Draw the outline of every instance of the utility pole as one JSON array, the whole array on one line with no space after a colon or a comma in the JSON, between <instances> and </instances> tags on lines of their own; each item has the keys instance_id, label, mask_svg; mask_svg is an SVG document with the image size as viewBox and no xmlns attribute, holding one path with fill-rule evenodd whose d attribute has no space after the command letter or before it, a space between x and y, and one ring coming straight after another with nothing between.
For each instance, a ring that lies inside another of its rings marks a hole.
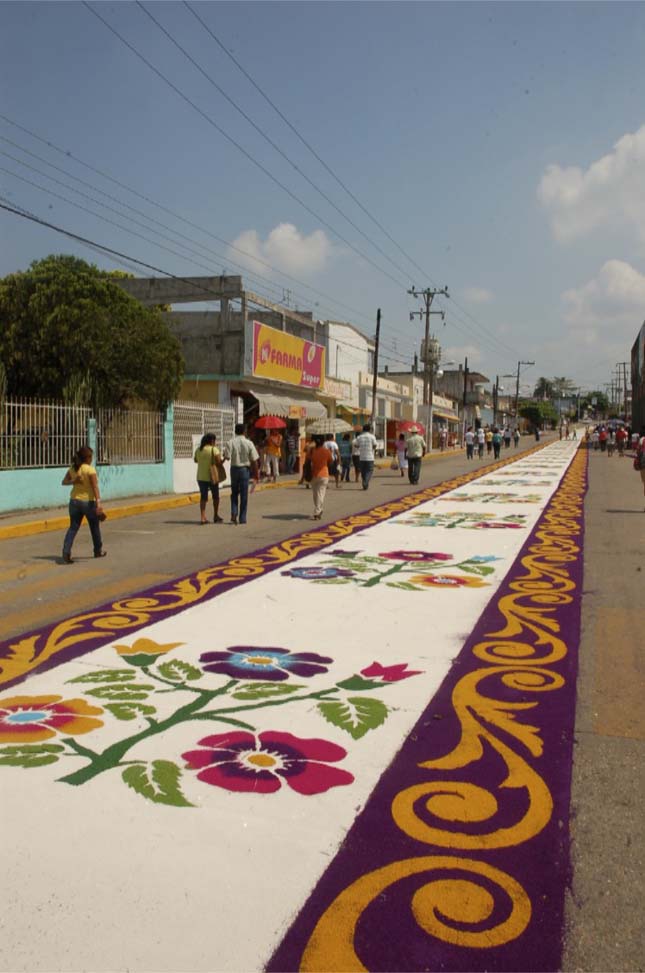
<instances>
[{"instance_id":1,"label":"utility pole","mask_svg":"<svg viewBox=\"0 0 645 973\"><path fill-rule=\"evenodd\" d=\"M378 359L380 336L381 310L379 307L377 310L375 344L373 374L372 402L371 417L372 433L375 432L374 426L376 414L376 403L378 372Z\"/></svg>"},{"instance_id":2,"label":"utility pole","mask_svg":"<svg viewBox=\"0 0 645 973\"><path fill-rule=\"evenodd\" d=\"M627 405L628 401L627 380L627 368L628 362L621 362L617 364L618 369L622 367L623 375L624 408L624 413L625 421L627 421L627 417L628 409Z\"/></svg>"},{"instance_id":3,"label":"utility pole","mask_svg":"<svg viewBox=\"0 0 645 973\"><path fill-rule=\"evenodd\" d=\"M493 391L493 426L497 427L498 400L499 396L499 376L497 374Z\"/></svg>"},{"instance_id":4,"label":"utility pole","mask_svg":"<svg viewBox=\"0 0 645 973\"><path fill-rule=\"evenodd\" d=\"M467 399L468 377L469 372L468 365L468 358L465 356L464 369L463 403L463 421L462 444L465 442L465 436L467 429Z\"/></svg>"},{"instance_id":5,"label":"utility pole","mask_svg":"<svg viewBox=\"0 0 645 973\"><path fill-rule=\"evenodd\" d=\"M433 288L427 288L422 291L418 291L413 287L406 292L416 298L422 298L424 303L424 310L409 313L411 322L417 316L422 319L425 315L424 374L423 399L424 406L429 404L429 381L428 364L430 345L430 317L431 313L440 313L445 318L444 312L431 312L431 306L435 296L438 294L449 298L448 288L446 285L443 289Z\"/></svg>"},{"instance_id":6,"label":"utility pole","mask_svg":"<svg viewBox=\"0 0 645 973\"><path fill-rule=\"evenodd\" d=\"M520 365L533 365L536 363L533 361L518 361L516 381L515 411L515 420L517 424L519 417L519 392L520 370Z\"/></svg>"}]
</instances>

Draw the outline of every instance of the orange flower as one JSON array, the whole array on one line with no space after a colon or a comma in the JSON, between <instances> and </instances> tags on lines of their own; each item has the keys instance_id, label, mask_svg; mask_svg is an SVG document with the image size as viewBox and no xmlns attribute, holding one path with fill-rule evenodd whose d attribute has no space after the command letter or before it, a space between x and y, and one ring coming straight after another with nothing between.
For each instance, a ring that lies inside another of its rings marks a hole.
<instances>
[{"instance_id":1,"label":"orange flower","mask_svg":"<svg viewBox=\"0 0 645 973\"><path fill-rule=\"evenodd\" d=\"M122 645L115 645L114 647L119 655L123 657L125 661L134 666L146 666L154 663L157 658L167 653L183 643L176 643L160 644L150 639L142 638L138 638L132 646Z\"/></svg>"},{"instance_id":2,"label":"orange flower","mask_svg":"<svg viewBox=\"0 0 645 973\"><path fill-rule=\"evenodd\" d=\"M94 718L104 712L101 708L89 705L84 699L62 700L62 696L51 695L47 696L18 696L0 700L0 743L29 743L49 739L57 734L76 735L89 732L103 725L102 721Z\"/></svg>"},{"instance_id":3,"label":"orange flower","mask_svg":"<svg viewBox=\"0 0 645 973\"><path fill-rule=\"evenodd\" d=\"M476 577L469 576L465 577L460 576L435 574L433 575L420 575L414 576L409 579L411 583L431 587L436 587L455 588L464 586L475 587L487 586L487 583Z\"/></svg>"}]
</instances>

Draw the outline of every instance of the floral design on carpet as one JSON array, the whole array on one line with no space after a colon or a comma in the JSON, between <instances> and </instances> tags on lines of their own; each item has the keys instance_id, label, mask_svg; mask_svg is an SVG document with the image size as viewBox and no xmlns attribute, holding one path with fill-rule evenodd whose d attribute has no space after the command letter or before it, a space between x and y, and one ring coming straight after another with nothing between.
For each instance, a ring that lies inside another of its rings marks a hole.
<instances>
[{"instance_id":1,"label":"floral design on carpet","mask_svg":"<svg viewBox=\"0 0 645 973\"><path fill-rule=\"evenodd\" d=\"M406 679L423 674L402 663L384 665L376 661L344 679L318 689L302 681L326 675L334 659L311 651L298 652L276 647L236 646L201 653L198 665L167 656L182 643L160 643L140 637L131 644L113 646L118 657L128 668L92 670L67 681L91 700L80 698L64 700L58 695L0 698L0 766L35 768L70 758L84 761L58 780L74 787L86 784L102 773L119 769L125 785L152 802L180 807L193 806L181 787L184 770L197 771L197 781L233 791L266 794L288 787L301 795L313 795L353 783L353 775L336 765L347 756L347 751L332 741L318 738L302 739L279 729L259 732L248 720L254 711L296 704L314 705L320 718L356 740L385 723L390 709L375 695ZM206 721L234 729L198 738L195 749L184 752L185 769L176 762L171 738L163 757L151 760L136 756L136 747L154 737L162 737L181 724ZM137 723L136 731L99 750L80 743L74 737L99 730L112 720ZM194 684L204 678L203 688Z\"/></svg>"},{"instance_id":2,"label":"floral design on carpet","mask_svg":"<svg viewBox=\"0 0 645 973\"><path fill-rule=\"evenodd\" d=\"M421 591L429 588L448 587L481 587L487 584L482 578L495 572L490 563L501 559L491 555L479 555L457 562L450 553L418 550L396 550L374 555L363 554L359 551L337 550L330 552L330 559L321 565L310 567L298 567L282 572L283 576L323 584L353 584L369 588L384 582L389 587L411 591ZM445 573L448 568L453 572L457 571L461 574Z\"/></svg>"},{"instance_id":3,"label":"floral design on carpet","mask_svg":"<svg viewBox=\"0 0 645 973\"><path fill-rule=\"evenodd\" d=\"M438 500L444 502L511 503L540 503L543 498L537 494L525 494L485 492L486 493L453 493L449 496L445 497L439 497Z\"/></svg>"},{"instance_id":4,"label":"floral design on carpet","mask_svg":"<svg viewBox=\"0 0 645 973\"><path fill-rule=\"evenodd\" d=\"M547 487L553 484L553 480L534 480L523 478L509 478L505 480L499 479L485 479L477 481L478 485L485 486L499 486L503 487L516 486Z\"/></svg>"},{"instance_id":5,"label":"floral design on carpet","mask_svg":"<svg viewBox=\"0 0 645 973\"><path fill-rule=\"evenodd\" d=\"M393 522L395 526L400 525L419 527L435 527L477 529L517 529L526 527L527 515L513 514L502 516L487 512L454 512L446 513L424 512L414 512L406 517Z\"/></svg>"}]
</instances>

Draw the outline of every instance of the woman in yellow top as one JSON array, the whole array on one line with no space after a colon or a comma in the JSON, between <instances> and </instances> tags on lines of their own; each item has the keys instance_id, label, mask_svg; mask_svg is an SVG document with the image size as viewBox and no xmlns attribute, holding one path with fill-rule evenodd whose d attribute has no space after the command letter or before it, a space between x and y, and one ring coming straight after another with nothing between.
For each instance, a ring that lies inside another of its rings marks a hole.
<instances>
[{"instance_id":1,"label":"woman in yellow top","mask_svg":"<svg viewBox=\"0 0 645 973\"><path fill-rule=\"evenodd\" d=\"M203 437L194 455L194 460L197 465L197 480L200 493L200 503L201 525L207 524L206 512L209 490L212 496L214 511L214 523L220 523L224 520L218 515L219 505L219 484L216 471L221 465L222 461L220 451L215 447L216 435L206 433Z\"/></svg>"},{"instance_id":2,"label":"woman in yellow top","mask_svg":"<svg viewBox=\"0 0 645 973\"><path fill-rule=\"evenodd\" d=\"M63 485L72 485L69 506L70 525L64 539L62 556L65 563L73 563L71 552L73 543L84 517L87 519L93 541L94 557L104 557L107 553L103 550L99 518L101 518L102 507L96 470L92 465L93 453L91 447L83 446L78 451L71 466L62 481Z\"/></svg>"}]
</instances>

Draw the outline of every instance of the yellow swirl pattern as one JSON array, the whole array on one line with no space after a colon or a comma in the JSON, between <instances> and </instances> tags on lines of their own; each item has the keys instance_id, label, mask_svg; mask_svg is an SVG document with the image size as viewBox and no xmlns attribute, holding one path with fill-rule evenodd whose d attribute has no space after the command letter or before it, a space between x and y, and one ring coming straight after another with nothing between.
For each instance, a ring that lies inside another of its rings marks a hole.
<instances>
[{"instance_id":1,"label":"yellow swirl pattern","mask_svg":"<svg viewBox=\"0 0 645 973\"><path fill-rule=\"evenodd\" d=\"M256 554L237 557L178 581L145 597L128 597L114 602L106 609L88 612L68 618L46 632L31 634L11 643L0 658L0 686L25 676L70 647L135 630L154 621L157 615L178 611L196 604L215 593L218 588L233 581L250 580L306 554L314 552L341 540L362 529L382 522L482 476L484 471L473 471L372 509L366 513L350 516L323 527L285 540ZM516 456L486 467L486 474L517 461ZM541 445L523 455L528 456L545 447Z\"/></svg>"},{"instance_id":2,"label":"yellow swirl pattern","mask_svg":"<svg viewBox=\"0 0 645 973\"><path fill-rule=\"evenodd\" d=\"M493 948L515 939L526 929L531 917L531 903L523 888L508 874L481 861L448 856L426 856L397 862L376 870L360 878L340 894L319 920L303 954L300 969L305 973L350 973L367 970L353 948L357 924L370 904L396 884L415 875L430 876L426 883L414 892L411 902L411 911L419 927L430 936L458 946L474 948ZM505 902L507 915L503 921L489 928L473 930L463 929L464 925L481 925L492 915L496 900L495 895ZM441 872L450 872L450 877L441 877ZM454 872L463 873L463 877L455 878Z\"/></svg>"},{"instance_id":3,"label":"yellow swirl pattern","mask_svg":"<svg viewBox=\"0 0 645 973\"><path fill-rule=\"evenodd\" d=\"M555 611L571 602L576 585L567 569L581 554L578 542L586 481L586 455L579 451L574 457L508 587L511 593L500 596L497 606L505 624L472 647L473 656L488 666L466 673L455 686L450 700L461 731L459 741L449 754L417 765L435 774L434 779L402 789L391 802L393 823L405 834L422 845L482 853L521 845L538 835L552 819L553 800L547 784L526 759L544 756L539 723L539 694L560 690L566 682L559 672L546 668L562 661L568 652ZM303 954L302 971L352 971L365 969L355 951L354 941L357 924L372 902L387 889L411 875L442 868L466 872L464 878L433 880L412 895L411 908L419 927L429 935L446 943L472 948L498 946L519 936L530 922L531 904L527 893L515 879L481 861L449 856L431 857L423 856L390 864L361 876L336 897L320 918ZM492 913L493 899L489 889L480 887L483 876L509 895L512 905L508 918L491 930L466 931L461 927L484 921ZM497 788L483 787L478 765L492 751L503 771ZM513 703L493 696L496 685L535 695L537 700ZM460 780L437 779L436 774L460 770ZM517 717L530 712L534 723L519 722ZM463 781L464 767L469 769L471 781ZM525 807L513 822L513 809Z\"/></svg>"}]
</instances>

